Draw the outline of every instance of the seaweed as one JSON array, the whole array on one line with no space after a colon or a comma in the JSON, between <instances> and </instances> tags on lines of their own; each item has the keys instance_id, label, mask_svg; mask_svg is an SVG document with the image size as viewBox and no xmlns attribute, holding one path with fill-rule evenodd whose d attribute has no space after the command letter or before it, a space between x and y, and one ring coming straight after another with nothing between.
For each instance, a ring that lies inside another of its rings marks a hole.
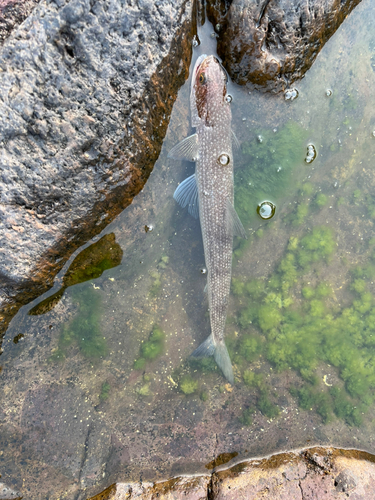
<instances>
[{"instance_id":1,"label":"seaweed","mask_svg":"<svg viewBox=\"0 0 375 500\"><path fill-rule=\"evenodd\" d=\"M102 335L100 326L101 308L101 299L99 293L90 286L84 286L86 287L72 290L71 299L77 303L78 309L74 318L67 324L63 325L58 342L58 347L53 353L50 359L53 361L62 360L67 356L68 348L73 344L78 345L81 354L85 357L91 359L96 359L103 358L107 355L108 351L106 340Z\"/></svg>"},{"instance_id":2,"label":"seaweed","mask_svg":"<svg viewBox=\"0 0 375 500\"><path fill-rule=\"evenodd\" d=\"M63 284L62 288L33 307L28 313L30 315L37 315L44 314L52 310L61 299L67 288L86 281L98 278L102 275L104 271L120 265L123 254L120 244L116 243L114 232L105 235L97 241L80 252L70 265L63 279Z\"/></svg>"},{"instance_id":3,"label":"seaweed","mask_svg":"<svg viewBox=\"0 0 375 500\"><path fill-rule=\"evenodd\" d=\"M251 426L253 422L253 420L252 416L255 411L255 409L253 408L245 408L239 418L240 422L244 425L247 426Z\"/></svg>"},{"instance_id":4,"label":"seaweed","mask_svg":"<svg viewBox=\"0 0 375 500\"><path fill-rule=\"evenodd\" d=\"M257 406L262 413L263 414L269 418L272 419L276 418L279 415L280 411L277 405L274 404L270 401L267 390L261 390L260 395L257 402Z\"/></svg>"},{"instance_id":5,"label":"seaweed","mask_svg":"<svg viewBox=\"0 0 375 500\"><path fill-rule=\"evenodd\" d=\"M102 402L106 401L109 397L111 387L110 386L109 382L105 381L106 382L103 382L101 387L101 391L99 395L99 400Z\"/></svg>"},{"instance_id":6,"label":"seaweed","mask_svg":"<svg viewBox=\"0 0 375 500\"><path fill-rule=\"evenodd\" d=\"M327 204L328 200L328 196L322 193L318 193L315 198L314 201L315 206L318 208L322 208Z\"/></svg>"},{"instance_id":7,"label":"seaweed","mask_svg":"<svg viewBox=\"0 0 375 500\"><path fill-rule=\"evenodd\" d=\"M188 395L192 394L196 392L198 388L198 382L191 377L191 376L187 374L182 377L179 383L179 388L182 393L186 395Z\"/></svg>"},{"instance_id":8,"label":"seaweed","mask_svg":"<svg viewBox=\"0 0 375 500\"><path fill-rule=\"evenodd\" d=\"M159 296L161 289L161 276L159 272L155 270L154 270L150 272L150 275L152 279L152 281L149 293L151 298L155 298Z\"/></svg>"},{"instance_id":9,"label":"seaweed","mask_svg":"<svg viewBox=\"0 0 375 500\"><path fill-rule=\"evenodd\" d=\"M164 344L165 336L163 331L158 325L154 325L151 333L147 341L142 342L140 349L140 357L135 360L133 367L138 370L143 369L145 366L147 361L152 361L161 355L164 349Z\"/></svg>"},{"instance_id":10,"label":"seaweed","mask_svg":"<svg viewBox=\"0 0 375 500\"><path fill-rule=\"evenodd\" d=\"M202 391L200 395L200 399L204 402L205 402L209 399L209 395L207 391Z\"/></svg>"}]
</instances>

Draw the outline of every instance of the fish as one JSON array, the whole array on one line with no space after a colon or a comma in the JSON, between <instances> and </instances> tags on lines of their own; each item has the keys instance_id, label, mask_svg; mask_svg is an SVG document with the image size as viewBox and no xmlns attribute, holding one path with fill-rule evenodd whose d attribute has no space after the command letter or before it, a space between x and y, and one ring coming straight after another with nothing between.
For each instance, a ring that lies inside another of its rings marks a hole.
<instances>
[{"instance_id":1,"label":"fish","mask_svg":"<svg viewBox=\"0 0 375 500\"><path fill-rule=\"evenodd\" d=\"M229 299L231 280L233 244L234 235L246 238L245 230L234 207L233 148L238 142L231 128L231 98L227 92L227 74L216 56L203 54L198 58L193 69L190 96L191 124L196 130L194 134L188 137L172 148L168 155L169 158L180 160L184 159L195 162L195 173L179 184L174 194L174 199L194 217L200 220L207 274L207 290L209 307L211 334L190 356L196 357L213 356L224 376L233 386L234 380L232 364L224 339L224 333Z\"/></svg>"}]
</instances>

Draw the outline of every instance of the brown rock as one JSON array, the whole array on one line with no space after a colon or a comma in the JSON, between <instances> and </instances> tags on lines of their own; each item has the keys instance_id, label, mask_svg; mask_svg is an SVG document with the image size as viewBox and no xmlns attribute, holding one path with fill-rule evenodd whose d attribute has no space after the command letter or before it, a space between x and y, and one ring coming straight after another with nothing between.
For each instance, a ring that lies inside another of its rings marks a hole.
<instances>
[{"instance_id":1,"label":"brown rock","mask_svg":"<svg viewBox=\"0 0 375 500\"><path fill-rule=\"evenodd\" d=\"M208 0L208 17L215 27L218 37L218 53L231 78L240 85L250 83L258 89L265 91L279 92L286 89L296 80L300 79L312 65L320 51L329 38L333 35L345 18L361 0L349 0L344 2L339 0L277 0L256 2L248 0Z\"/></svg>"},{"instance_id":2,"label":"brown rock","mask_svg":"<svg viewBox=\"0 0 375 500\"><path fill-rule=\"evenodd\" d=\"M354 450L343 450L331 448L314 448L295 452L283 453L259 460L252 460L240 463L228 469L213 472L211 476L207 475L175 478L168 481L156 483L117 483L89 500L155 500L175 500L183 498L189 500L228 500L251 499L276 500L328 500L349 498L357 500L370 500L374 499L375 475L375 457L367 453Z\"/></svg>"}]
</instances>

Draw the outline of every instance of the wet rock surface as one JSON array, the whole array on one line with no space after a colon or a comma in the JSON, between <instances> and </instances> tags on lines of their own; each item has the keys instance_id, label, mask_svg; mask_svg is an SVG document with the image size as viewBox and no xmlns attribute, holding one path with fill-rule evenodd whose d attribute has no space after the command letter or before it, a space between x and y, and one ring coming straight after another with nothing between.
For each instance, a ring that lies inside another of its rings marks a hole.
<instances>
[{"instance_id":1,"label":"wet rock surface","mask_svg":"<svg viewBox=\"0 0 375 500\"><path fill-rule=\"evenodd\" d=\"M240 463L226 470L218 470L209 475L190 477L180 477L158 483L116 483L90 500L122 500L127 499L152 500L158 498L171 500L183 498L194 500L214 499L219 500L236 500L240 498L259 498L273 500L326 500L350 498L358 500L369 500L373 498L375 479L374 457L367 453L354 450L344 450L332 448L314 448L295 452L278 454L267 458Z\"/></svg>"},{"instance_id":2,"label":"wet rock surface","mask_svg":"<svg viewBox=\"0 0 375 500\"><path fill-rule=\"evenodd\" d=\"M333 35L345 18L361 0L312 0L295 1L281 0L232 0L208 0L208 17L215 28L218 42L218 53L232 80L241 85L249 83L259 90L277 92L285 90L295 81L303 77L328 39Z\"/></svg>"},{"instance_id":3,"label":"wet rock surface","mask_svg":"<svg viewBox=\"0 0 375 500\"><path fill-rule=\"evenodd\" d=\"M143 187L159 154L177 91L186 78L191 56L191 2L115 2L79 0L40 3L23 23L8 36L1 48L0 79L0 235L0 311L1 331L5 330L10 319L21 305L28 302L48 289L57 273L75 249L100 232L133 198Z\"/></svg>"}]
</instances>

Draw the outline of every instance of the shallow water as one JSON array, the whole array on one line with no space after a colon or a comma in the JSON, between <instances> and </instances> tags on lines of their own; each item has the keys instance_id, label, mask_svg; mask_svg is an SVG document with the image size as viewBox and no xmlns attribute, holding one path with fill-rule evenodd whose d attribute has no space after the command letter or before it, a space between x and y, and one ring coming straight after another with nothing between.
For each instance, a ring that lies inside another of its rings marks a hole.
<instances>
[{"instance_id":1,"label":"shallow water","mask_svg":"<svg viewBox=\"0 0 375 500\"><path fill-rule=\"evenodd\" d=\"M0 374L2 481L32 498L85 497L84 488L99 490L117 480L154 480L180 473L207 471L205 466L221 453L232 453L235 460L316 444L359 448L375 454L373 413L375 401L375 303L374 299L375 253L374 225L375 215L375 119L372 111L375 107L375 34L372 24L375 8L370 0L363 0L324 48L306 77L288 95L269 96L230 85L234 130L242 147L235 157L235 205L250 238L234 243L233 284L226 330L227 344L233 361L236 384L231 388L213 362L192 363L188 356L209 334L203 251L199 223L176 205L172 196L177 185L195 170L192 163L167 160L167 154L173 145L191 133L188 116L189 82L179 92L162 153L144 190L92 245L106 233L106 245L85 250L91 257L74 266L75 254L57 279L54 289L21 310L11 323L4 340ZM201 43L195 50L192 65L201 53L214 53L215 42L208 24L198 33ZM266 200L276 206L275 215L265 221L258 216L257 207ZM122 265L117 265L122 250Z\"/></svg>"}]
</instances>

